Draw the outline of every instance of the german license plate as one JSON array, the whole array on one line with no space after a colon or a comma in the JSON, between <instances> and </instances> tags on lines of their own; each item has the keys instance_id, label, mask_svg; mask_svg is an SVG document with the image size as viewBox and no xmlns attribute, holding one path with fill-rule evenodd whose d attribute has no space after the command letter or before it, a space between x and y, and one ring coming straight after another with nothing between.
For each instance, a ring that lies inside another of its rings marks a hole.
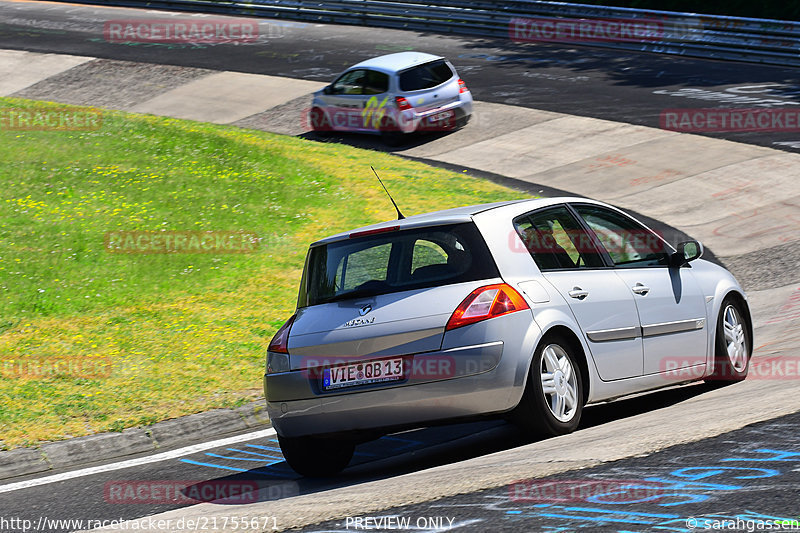
<instances>
[{"instance_id":1,"label":"german license plate","mask_svg":"<svg viewBox=\"0 0 800 533\"><path fill-rule=\"evenodd\" d=\"M448 120L452 115L452 111L447 111L443 112L437 113L428 117L429 124L434 124L439 122Z\"/></svg>"},{"instance_id":2,"label":"german license plate","mask_svg":"<svg viewBox=\"0 0 800 533\"><path fill-rule=\"evenodd\" d=\"M403 358L398 358L352 363L340 366L325 368L323 372L323 390L329 390L367 384L399 380L403 378Z\"/></svg>"}]
</instances>

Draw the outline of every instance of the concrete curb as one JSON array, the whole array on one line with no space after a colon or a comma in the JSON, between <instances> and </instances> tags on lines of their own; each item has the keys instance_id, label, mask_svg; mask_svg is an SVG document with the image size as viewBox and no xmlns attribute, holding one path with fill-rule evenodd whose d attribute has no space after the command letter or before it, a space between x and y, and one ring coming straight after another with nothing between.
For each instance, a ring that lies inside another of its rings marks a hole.
<instances>
[{"instance_id":1,"label":"concrete curb","mask_svg":"<svg viewBox=\"0 0 800 533\"><path fill-rule=\"evenodd\" d=\"M125 457L136 454L151 452L162 448L186 445L209 439L270 426L266 411L265 399L261 399L247 405L232 409L217 409L159 422L149 426L127 429L120 432L103 433L43 444L35 448L21 448L0 452L0 480L54 470L58 470Z\"/></svg>"}]
</instances>

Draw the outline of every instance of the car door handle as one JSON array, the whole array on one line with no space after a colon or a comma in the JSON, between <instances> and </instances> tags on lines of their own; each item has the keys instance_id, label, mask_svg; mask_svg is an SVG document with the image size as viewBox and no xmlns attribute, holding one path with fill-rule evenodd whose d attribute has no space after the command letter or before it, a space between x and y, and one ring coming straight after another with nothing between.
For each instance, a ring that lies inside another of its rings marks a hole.
<instances>
[{"instance_id":1,"label":"car door handle","mask_svg":"<svg viewBox=\"0 0 800 533\"><path fill-rule=\"evenodd\" d=\"M570 297L581 300L585 299L588 295L588 291L583 290L579 287L575 286L572 291L571 289L568 293Z\"/></svg>"},{"instance_id":2,"label":"car door handle","mask_svg":"<svg viewBox=\"0 0 800 533\"><path fill-rule=\"evenodd\" d=\"M632 289L634 293L638 294L643 296L649 293L650 289L650 288L640 283L637 283Z\"/></svg>"}]
</instances>

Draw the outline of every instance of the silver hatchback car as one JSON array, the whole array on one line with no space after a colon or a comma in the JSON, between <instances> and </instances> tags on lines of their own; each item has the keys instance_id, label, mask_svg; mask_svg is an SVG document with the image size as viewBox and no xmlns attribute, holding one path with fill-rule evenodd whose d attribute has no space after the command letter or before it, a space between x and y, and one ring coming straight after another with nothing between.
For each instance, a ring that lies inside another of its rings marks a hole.
<instances>
[{"instance_id":1,"label":"silver hatchback car","mask_svg":"<svg viewBox=\"0 0 800 533\"><path fill-rule=\"evenodd\" d=\"M585 404L695 380L740 381L747 375L752 347L752 323L746 295L732 275L723 268L700 258L704 250L698 241L681 242L675 250L655 232L616 208L584 198L556 198L505 202L452 209L369 226L312 243L307 256L295 314L277 332L268 349L265 389L268 412L288 464L298 472L310 476L333 475L348 465L356 443L399 430L476 417L504 415L530 434L558 435L576 430Z\"/></svg>"},{"instance_id":2,"label":"silver hatchback car","mask_svg":"<svg viewBox=\"0 0 800 533\"><path fill-rule=\"evenodd\" d=\"M450 62L443 57L419 52L400 52L366 60L347 69L331 84L314 93L312 104L308 116L308 125L316 132L341 131L380 134L388 144L398 144L404 134L424 131L449 131L465 125L472 114L473 99L471 93Z\"/></svg>"}]
</instances>

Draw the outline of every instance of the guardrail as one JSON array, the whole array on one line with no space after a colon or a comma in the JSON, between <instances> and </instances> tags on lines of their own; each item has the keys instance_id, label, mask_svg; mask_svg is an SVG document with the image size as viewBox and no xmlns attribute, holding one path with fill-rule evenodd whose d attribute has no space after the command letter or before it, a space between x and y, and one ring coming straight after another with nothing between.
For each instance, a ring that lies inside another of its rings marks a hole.
<instances>
[{"instance_id":1,"label":"guardrail","mask_svg":"<svg viewBox=\"0 0 800 533\"><path fill-rule=\"evenodd\" d=\"M540 39L519 39L520 31L514 28L525 20L542 23L551 18L562 24L591 20L599 21L613 19L619 22L658 21L658 31L643 38L599 41L579 40L577 44L706 58L745 61L787 66L800 66L800 22L685 13L533 0L517 0L499 3L485 1L425 0L330 0L324 1L270 0L109 0L77 0L85 4L110 5L251 16L268 18L380 27L523 40ZM545 39L552 43L564 40Z\"/></svg>"}]
</instances>

